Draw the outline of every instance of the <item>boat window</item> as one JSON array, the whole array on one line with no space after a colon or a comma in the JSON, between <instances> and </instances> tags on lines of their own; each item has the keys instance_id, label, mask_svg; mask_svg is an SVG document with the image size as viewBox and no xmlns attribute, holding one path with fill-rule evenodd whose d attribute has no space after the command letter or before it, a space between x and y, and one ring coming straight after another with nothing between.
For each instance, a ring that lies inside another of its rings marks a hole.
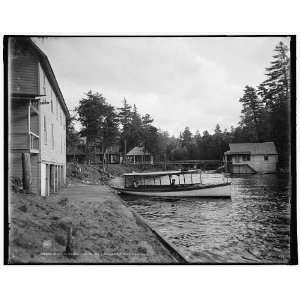
<instances>
[{"instance_id":1,"label":"boat window","mask_svg":"<svg viewBox=\"0 0 300 300\"><path fill-rule=\"evenodd\" d=\"M264 158L265 161L269 160L268 159L268 155L265 155Z\"/></svg>"}]
</instances>

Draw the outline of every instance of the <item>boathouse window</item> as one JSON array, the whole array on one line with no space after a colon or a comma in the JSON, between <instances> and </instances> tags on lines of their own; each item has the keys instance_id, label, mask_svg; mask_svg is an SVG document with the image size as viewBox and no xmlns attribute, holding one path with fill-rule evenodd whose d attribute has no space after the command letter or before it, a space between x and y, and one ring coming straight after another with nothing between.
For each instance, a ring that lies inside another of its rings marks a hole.
<instances>
[{"instance_id":1,"label":"boathouse window","mask_svg":"<svg viewBox=\"0 0 300 300\"><path fill-rule=\"evenodd\" d=\"M243 161L250 161L250 155L248 154L242 156Z\"/></svg>"},{"instance_id":2,"label":"boathouse window","mask_svg":"<svg viewBox=\"0 0 300 300\"><path fill-rule=\"evenodd\" d=\"M46 120L46 116L44 116L44 144L47 145L47 127Z\"/></svg>"},{"instance_id":3,"label":"boathouse window","mask_svg":"<svg viewBox=\"0 0 300 300\"><path fill-rule=\"evenodd\" d=\"M265 161L269 160L268 159L268 155L265 155L264 158Z\"/></svg>"}]
</instances>

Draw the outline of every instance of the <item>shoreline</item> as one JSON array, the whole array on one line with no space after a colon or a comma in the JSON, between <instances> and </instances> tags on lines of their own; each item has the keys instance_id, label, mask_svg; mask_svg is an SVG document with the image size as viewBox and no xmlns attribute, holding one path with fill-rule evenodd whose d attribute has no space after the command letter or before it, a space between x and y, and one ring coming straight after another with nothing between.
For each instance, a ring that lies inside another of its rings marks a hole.
<instances>
[{"instance_id":1,"label":"shoreline","mask_svg":"<svg viewBox=\"0 0 300 300\"><path fill-rule=\"evenodd\" d=\"M101 185L72 183L59 193L45 198L34 195L10 192L10 199L11 212L9 217L10 223L9 241L10 239L9 264L21 264L25 263L42 264L46 263L55 264L87 264L91 263L106 264L150 264L155 263L162 264L187 263L180 254L176 255L176 250L165 241L159 235L143 218L124 204L122 199L106 184ZM65 255L69 229L71 228L72 255Z\"/></svg>"}]
</instances>

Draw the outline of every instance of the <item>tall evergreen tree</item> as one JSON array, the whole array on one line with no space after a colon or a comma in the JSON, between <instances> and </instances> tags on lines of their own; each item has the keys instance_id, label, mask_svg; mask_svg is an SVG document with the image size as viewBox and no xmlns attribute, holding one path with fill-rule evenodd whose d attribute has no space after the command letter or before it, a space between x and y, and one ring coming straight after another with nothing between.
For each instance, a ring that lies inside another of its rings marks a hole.
<instances>
[{"instance_id":1,"label":"tall evergreen tree","mask_svg":"<svg viewBox=\"0 0 300 300\"><path fill-rule=\"evenodd\" d=\"M118 117L119 115L120 124L122 125L121 134L121 147L124 151L125 155L128 151L127 144L129 132L130 130L130 125L132 121L132 107L128 104L126 99L124 98L122 107L118 108L119 112Z\"/></svg>"},{"instance_id":2,"label":"tall evergreen tree","mask_svg":"<svg viewBox=\"0 0 300 300\"><path fill-rule=\"evenodd\" d=\"M257 142L261 141L260 127L261 123L261 119L263 111L263 107L262 103L256 93L256 89L247 85L244 90L244 96L239 100L243 106L241 118L240 125L246 133L247 130L248 135L252 137L252 140Z\"/></svg>"},{"instance_id":3,"label":"tall evergreen tree","mask_svg":"<svg viewBox=\"0 0 300 300\"><path fill-rule=\"evenodd\" d=\"M274 49L275 53L270 67L266 68L266 74L267 78L259 87L259 93L263 100L266 106L266 111L268 115L268 119L267 120L269 124L270 137L274 140L279 151L280 164L285 167L288 166L290 149L289 130L290 94L290 67L289 48L281 41Z\"/></svg>"},{"instance_id":4,"label":"tall evergreen tree","mask_svg":"<svg viewBox=\"0 0 300 300\"><path fill-rule=\"evenodd\" d=\"M86 136L87 140L87 146L93 145L94 146L101 144L102 148L102 152L104 156L106 148L114 143L117 137L118 133L118 119L113 106L107 103L103 95L98 92L94 93L90 91L86 94L86 98L81 99L78 107L75 108L78 114L78 119L81 123L82 126L81 133L82 136Z\"/></svg>"},{"instance_id":5,"label":"tall evergreen tree","mask_svg":"<svg viewBox=\"0 0 300 300\"><path fill-rule=\"evenodd\" d=\"M191 145L192 139L192 132L191 132L189 127L185 127L185 128L182 134L182 147L189 147L190 143Z\"/></svg>"}]
</instances>

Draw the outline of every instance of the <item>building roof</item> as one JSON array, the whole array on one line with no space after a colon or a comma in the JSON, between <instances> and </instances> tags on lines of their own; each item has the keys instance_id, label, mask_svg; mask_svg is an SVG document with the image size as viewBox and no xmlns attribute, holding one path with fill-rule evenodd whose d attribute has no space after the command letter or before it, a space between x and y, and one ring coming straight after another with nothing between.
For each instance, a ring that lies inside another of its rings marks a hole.
<instances>
[{"instance_id":1,"label":"building roof","mask_svg":"<svg viewBox=\"0 0 300 300\"><path fill-rule=\"evenodd\" d=\"M237 143L229 144L230 150L226 152L225 151L225 155L232 154L242 154L261 155L265 155L278 154L274 142L265 142L263 143Z\"/></svg>"},{"instance_id":2,"label":"building roof","mask_svg":"<svg viewBox=\"0 0 300 300\"><path fill-rule=\"evenodd\" d=\"M68 119L69 117L70 119L70 114L65 102L64 98L60 89L54 73L48 58L44 52L32 41L30 37L26 37L22 36L23 37L16 37L16 40L19 40L27 44L33 51L37 56L46 75L50 83L54 89L55 94L56 94L61 105Z\"/></svg>"},{"instance_id":3,"label":"building roof","mask_svg":"<svg viewBox=\"0 0 300 300\"><path fill-rule=\"evenodd\" d=\"M150 153L148 151L144 150L144 147L135 147L129 151L126 155L129 156L133 155L137 156L141 155L139 156L146 155L150 155Z\"/></svg>"}]
</instances>

